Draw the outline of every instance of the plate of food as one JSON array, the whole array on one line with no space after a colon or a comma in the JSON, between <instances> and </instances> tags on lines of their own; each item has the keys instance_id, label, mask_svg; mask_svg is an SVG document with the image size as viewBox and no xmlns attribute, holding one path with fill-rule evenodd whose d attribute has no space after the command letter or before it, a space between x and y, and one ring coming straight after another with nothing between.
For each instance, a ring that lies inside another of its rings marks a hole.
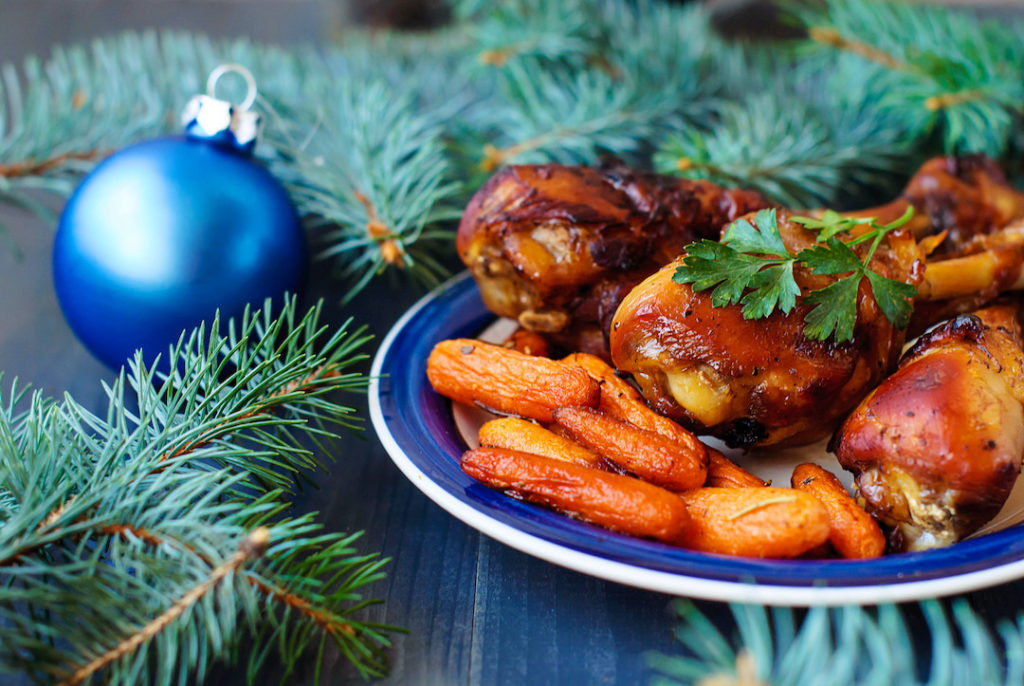
<instances>
[{"instance_id":1,"label":"plate of food","mask_svg":"<svg viewBox=\"0 0 1024 686\"><path fill-rule=\"evenodd\" d=\"M1013 489L1020 462L998 485L1004 491L997 504L985 503L986 518L998 523L983 530L973 522L971 528L984 535L957 530L957 542L939 547L906 545L902 551L864 559L842 559L819 549L829 537L818 541L806 536L801 549L778 555L771 549L756 549L755 556L744 552L734 554L720 543L695 541L692 522L667 524L659 517L700 519L705 516L701 501L687 500L690 515L658 511L653 519L623 524L591 510L573 511L572 507L547 508L534 503L539 500L557 506L555 495L524 491L516 479L502 483L482 472L495 468L486 449L477 449L476 432L496 414L531 417L543 424L556 424L562 429L557 434L585 442L587 437L599 443L602 434L614 434L630 422L604 425L595 410L584 408L573 413L555 409L557 416L531 414L530 410L503 408L488 400L491 389L484 389L486 403L469 397L469 402L498 413L471 407L455 392L445 391L455 402L437 391L426 373L433 353L444 342L455 342L454 356L481 357L470 353L483 351L487 341L500 341L525 320L539 329L550 331L561 319L558 302L548 299L546 312L519 313L515 322L501 316L508 300L503 293L488 292L493 285L480 275L501 275L495 254L474 262L466 217L460 230L460 252L473 272L461 274L420 300L397 322L382 343L371 368L370 409L372 422L381 442L400 470L426 495L452 515L494 539L549 562L612 581L661 592L714 600L789 605L872 603L909 600L960 593L1024 577L1024 528L1016 524L1019 496ZM713 453L742 473L788 486L794 465L817 462L838 475L843 472L821 438L832 434L831 408L820 398L801 415L811 417L807 422L787 416L787 422L760 426L726 421L716 415L704 423L735 448L701 437ZM602 225L615 227L617 243L600 256L593 246L586 248L591 258L600 257L607 272L622 269L614 261L629 258L631 288L653 270L637 264L636 251L625 245L622 228L642 205L644 217L660 215L655 207L662 199L642 201L642 191L657 195L657 188L641 187L645 179L633 183L621 170L602 172L606 183L614 187L606 196L612 199L603 207L597 202L585 203L576 195L570 213L535 190L527 195L538 204L532 209L519 200L516 211L544 213L543 222L530 215L531 237L542 242L548 254L559 239L558 227L551 217L580 226L595 226L627 203L633 210ZM551 179L552 171L512 170L484 187L467 210L468 223L480 224L487 216L499 216L507 225L510 215L508 207L492 200L499 195L506 204L514 194L507 192L509 183L541 185ZM773 494L718 519L715 526L726 530L739 518L797 504L798 496ZM618 468L600 471L601 488L618 489L623 479L635 482L634 476L644 474L645 464L627 462L635 456L626 454ZM678 484L656 470L645 480L654 482L655 501L671 491L680 491L684 500L690 492L728 490L692 488L684 474ZM967 519L978 505L970 499L971 494L951 489L938 497L946 512L958 510L950 503L957 504ZM592 351L593 331L581 330L554 337L569 350ZM980 340L959 317L945 329L947 336L930 334L929 341ZM756 198L734 198L732 203L715 202L739 216L756 209ZM639 383L650 406L670 416L672 409L656 390ZM877 416L886 382L863 402L862 416ZM846 347L864 357L867 347L877 354L878 345L865 346L859 338L863 313L857 311L854 341ZM907 474L911 467L904 464L902 473L887 463L880 468L862 466L861 475ZM917 522L918 528L906 527L907 536L917 535L920 543L942 528ZM558 467L542 480L572 480L580 468ZM623 331L636 329L620 317L630 296L618 295L615 319ZM849 428L849 435L872 437L879 433L868 421ZM647 494L622 496L633 511L641 511L648 505ZM576 320L594 324L601 319L599 314L586 321L585 315L600 310L587 306L573 312ZM1006 447L986 435L984 449L998 453L1005 449L1020 451L1020 445ZM1000 419L1012 426L1020 408L1003 410ZM866 441L847 440L850 462L857 461L856 448ZM607 301L615 291L604 279L598 298ZM842 345L823 343L832 357L841 357ZM516 248L529 258L531 249L519 235ZM683 190L696 191L703 199L715 189L699 186ZM928 345L918 343L918 356L931 361ZM853 377L864 383L856 361L850 363ZM558 275L554 292L565 288L566 274ZM576 173L591 190L594 184L585 171ZM763 367L752 372L761 384L767 376ZM551 193L568 193L564 178ZM571 383L560 381L554 385L568 394ZM635 349L651 351L653 344L634 343ZM905 216L904 208L895 207L889 216ZM679 530L687 530L685 544L680 545ZM817 414L823 427L816 432L813 420ZM964 477L979 480L979 468ZM633 379L642 378L644 372L631 369ZM894 352L886 350L882 354L899 357L899 345ZM869 481L858 482L862 491L870 489ZM888 276L898 275L898 269L889 265ZM914 409L922 409L922 398L916 397ZM577 231L571 244L576 247L581 241ZM708 470L708 457L704 454L701 468ZM922 418L926 425L936 425L935 419ZM641 444L634 452L642 455L647 448ZM532 273L546 279L546 271L536 270ZM530 274L519 265L514 274ZM532 294L545 284L531 284ZM782 491L778 488L764 488L763 493ZM755 341L755 347L767 348L769 344ZM520 385L530 374L518 375ZM965 307L966 295L955 306ZM885 226L885 213L876 226ZM1017 273L999 278L1015 280ZM884 373L871 380L876 386ZM785 447L788 442L801 445L796 448ZM835 366L831 361L824 367L830 371ZM595 270L590 268L586 278L592 278ZM981 321L972 316L967 324ZM904 449L897 440L894 450ZM473 267L485 263L482 272ZM799 488L785 489L795 495ZM820 390L823 380L813 383ZM507 238L510 231L497 232ZM616 344L612 336L613 359ZM843 397L830 390L833 398ZM578 425L573 435L573 420ZM755 491L754 487L737 490Z\"/></svg>"}]
</instances>

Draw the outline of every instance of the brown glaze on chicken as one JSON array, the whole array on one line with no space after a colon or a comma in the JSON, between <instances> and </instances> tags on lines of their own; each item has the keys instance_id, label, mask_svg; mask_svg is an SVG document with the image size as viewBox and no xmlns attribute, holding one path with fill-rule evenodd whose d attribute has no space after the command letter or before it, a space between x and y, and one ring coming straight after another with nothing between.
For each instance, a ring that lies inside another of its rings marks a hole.
<instances>
[{"instance_id":1,"label":"brown glaze on chicken","mask_svg":"<svg viewBox=\"0 0 1024 686\"><path fill-rule=\"evenodd\" d=\"M938 157L925 162L911 179L902 195L902 199L915 207L919 227L926 233L935 234L946 232L947 238L938 247L933 255L942 256L951 254L962 255L987 249L986 237L1024 215L1024 195L1011 186L995 162L984 155L970 155L961 157Z\"/></svg>"},{"instance_id":2,"label":"brown glaze on chicken","mask_svg":"<svg viewBox=\"0 0 1024 686\"><path fill-rule=\"evenodd\" d=\"M831 433L837 423L895 365L905 332L893 330L862 283L858 298L858 317L852 341L841 344L810 341L802 334L807 307L799 303L788 316L777 312L765 320L745 321L738 306L712 308L710 291L698 293L671 280L680 258L644 282L626 297L615 316L610 338L612 359L619 368L634 374L648 402L659 411L737 446L754 447L807 443ZM1024 214L1024 196L1007 185L1000 171L984 158L936 158L923 165L900 198L887 205L851 214L877 217L879 222L893 221L912 204L916 211L914 219L898 236L890 234L888 249L877 254L872 269L919 287L923 283L924 253L933 252L955 232L963 252L989 248L985 278L964 291L962 282L949 291L974 294L933 307L922 307L915 324L919 329L966 305L978 306L1011 285L1020 273L1024 231L993 233L1001 224ZM813 243L813 233L780 220L784 240L793 254ZM803 292L828 286L834 277L817 277L798 270L795 277ZM949 280L963 280L954 267L943 277L927 282L928 289L941 290Z\"/></svg>"},{"instance_id":3,"label":"brown glaze on chicken","mask_svg":"<svg viewBox=\"0 0 1024 686\"><path fill-rule=\"evenodd\" d=\"M894 530L890 545L897 550L916 550L951 544L976 530L997 513L1010 493L1024 456L1024 357L1017 306L998 305L950 320L924 335L904 356L897 371L866 397L835 435L832 447L842 465L855 474L859 494L869 511Z\"/></svg>"},{"instance_id":4,"label":"brown glaze on chicken","mask_svg":"<svg viewBox=\"0 0 1024 686\"><path fill-rule=\"evenodd\" d=\"M462 218L457 237L458 253L476 280L486 305L496 314L518 320L524 328L548 334L571 349L607 356L606 329L618 304L634 285L680 253L684 246L700 238L717 238L721 227L745 213L768 205L756 192L723 189L711 183L635 172L621 167L599 169L548 164L504 167L473 196Z\"/></svg>"},{"instance_id":5,"label":"brown glaze on chicken","mask_svg":"<svg viewBox=\"0 0 1024 686\"><path fill-rule=\"evenodd\" d=\"M874 384L881 380L898 358L903 339L878 308L864 283L859 293L857 322L851 342L811 341L803 333L808 306L800 303L787 315L777 311L764 320L745 320L739 307L712 307L711 290L697 293L688 285L671 280L682 256L641 283L624 300L614 318L610 337L611 355L616 368L633 374L649 404L660 412L700 431L718 436L732 446L748 447L806 443L828 435ZM886 276L914 284L921 278L921 256L911 235L897 232L889 235L889 246L876 252L870 267ZM793 254L813 244L814 234L789 221L787 212L779 212L778 223L783 242ZM815 275L798 267L793 274L802 291L824 288L837 277Z\"/></svg>"}]
</instances>

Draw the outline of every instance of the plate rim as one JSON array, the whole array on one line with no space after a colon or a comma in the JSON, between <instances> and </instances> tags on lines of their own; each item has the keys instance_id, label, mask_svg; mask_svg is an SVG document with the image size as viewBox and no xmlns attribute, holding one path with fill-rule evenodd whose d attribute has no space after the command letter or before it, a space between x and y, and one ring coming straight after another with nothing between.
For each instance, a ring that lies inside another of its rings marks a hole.
<instances>
[{"instance_id":1,"label":"plate rim","mask_svg":"<svg viewBox=\"0 0 1024 686\"><path fill-rule=\"evenodd\" d=\"M789 585L766 582L754 583L697 576L648 568L606 558L549 541L500 521L470 505L431 479L402 448L385 418L381 398L381 375L384 362L394 343L417 314L440 296L470 277L464 270L423 296L394 323L379 346L372 362L368 387L368 404L371 423L384 449L405 477L432 501L452 516L489 537L522 552L559 566L602 579L646 590L706 600L783 606L842 605L871 605L883 602L913 601L968 592L1008 582L1024 577L1024 558L989 567L946 576L877 584Z\"/></svg>"}]
</instances>

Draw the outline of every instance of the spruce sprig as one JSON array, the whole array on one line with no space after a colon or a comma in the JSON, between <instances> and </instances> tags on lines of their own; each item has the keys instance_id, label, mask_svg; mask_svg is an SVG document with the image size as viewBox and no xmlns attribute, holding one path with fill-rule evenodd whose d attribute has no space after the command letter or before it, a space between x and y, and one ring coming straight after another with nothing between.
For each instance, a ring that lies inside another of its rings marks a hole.
<instances>
[{"instance_id":1,"label":"spruce sprig","mask_svg":"<svg viewBox=\"0 0 1024 686\"><path fill-rule=\"evenodd\" d=\"M287 672L314 649L319 657L330 642L365 675L381 675L387 668L382 651L393 628L364 622L354 614L367 605L360 590L382 576L383 559L355 552L353 536L323 533L311 514L289 518L286 488L319 463L300 441L338 439L332 426L351 426L350 409L334 400L334 392L362 390L366 379L350 370L367 338L347 325L332 333L320 323L318 307L299 317L292 299L274 314L268 307L231 324L223 334L216 319L208 332L195 331L170 349L166 375L143 364L141 356L107 388L108 406L105 415L92 414L68 396L59 402L13 388L0 406L0 618L13 638L0 643L0 673L24 672L40 680L79 683L99 673L114 683L170 683L204 675L216 661L228 659L247 635L250 679L258 682L266 659L275 653Z\"/></svg>"},{"instance_id":2,"label":"spruce sprig","mask_svg":"<svg viewBox=\"0 0 1024 686\"><path fill-rule=\"evenodd\" d=\"M376 275L388 268L406 270L426 286L436 286L447 271L435 257L438 250L432 243L450 243L454 237L449 224L460 215L454 198L460 188L451 178L442 135L441 121L427 113L417 113L411 93L397 93L383 82L345 82L314 98L325 103L313 119L279 119L271 138L281 156L277 166L283 168L297 202L311 217L310 224L324 246L319 257L337 260L339 273L351 286L344 298L351 299Z\"/></svg>"},{"instance_id":3,"label":"spruce sprig","mask_svg":"<svg viewBox=\"0 0 1024 686\"><path fill-rule=\"evenodd\" d=\"M558 59L562 52L551 54L520 53L500 65L498 97L480 104L492 111L491 120L479 133L488 141L483 148L482 168L487 172L503 164L530 162L594 163L602 155L611 154L639 162L645 148L671 125L695 120L710 111L711 98L721 87L712 63L712 51L720 46L713 36L708 13L698 8L678 8L647 1L634 5L611 1L584 4L592 25L601 27L600 31L589 30L589 45L584 59ZM570 28L560 25L547 29L556 34Z\"/></svg>"},{"instance_id":4,"label":"spruce sprig","mask_svg":"<svg viewBox=\"0 0 1024 686\"><path fill-rule=\"evenodd\" d=\"M996 158L1006 151L1012 130L1019 126L1024 98L1024 51L1013 28L990 21L981 21L960 10L875 0L829 0L825 3L800 5L794 15L807 27L810 40L834 59L837 50L843 59L829 81L829 91L837 103L852 102L844 91L854 70L860 80L872 85L864 101L901 120L913 139L937 133L948 153L984 152Z\"/></svg>"},{"instance_id":5,"label":"spruce sprig","mask_svg":"<svg viewBox=\"0 0 1024 686\"><path fill-rule=\"evenodd\" d=\"M1024 679L1024 617L1004 621L997 627L998 639L991 634L979 616L962 600L953 602L951 619L938 600L929 600L919 604L933 638L927 676L921 676L914 655L912 635L901 610L895 605L881 605L874 611L854 606L838 608L814 607L799 621L792 609L734 604L730 606L738 631L734 638L727 637L689 601L678 599L672 603L678 619L674 634L686 651L682 655L648 654L647 663L658 673L651 682L659 686L700 683L761 683L776 686L876 686L928 684L932 686L951 686L964 683L1017 684Z\"/></svg>"},{"instance_id":6,"label":"spruce sprig","mask_svg":"<svg viewBox=\"0 0 1024 686\"><path fill-rule=\"evenodd\" d=\"M892 180L910 166L913 152L894 120L853 107L837 113L831 106L815 101L814 88L799 89L777 80L777 87L721 104L710 121L674 129L665 136L652 160L658 172L708 180L725 186L752 188L785 206L808 208L836 202L855 202Z\"/></svg>"},{"instance_id":7,"label":"spruce sprig","mask_svg":"<svg viewBox=\"0 0 1024 686\"><path fill-rule=\"evenodd\" d=\"M901 218L882 226L872 218L848 218L827 210L821 218L791 217L792 221L817 232L816 240L823 243L793 254L789 251L780 235L776 210L758 210L752 223L744 217L732 222L723 233L721 242L703 240L687 247L686 255L672 277L676 283L689 284L697 292L711 289L712 306L719 307L740 304L745 319L765 319L777 310L789 314L802 292L794 277L794 269L798 264L820 275L845 275L825 287L808 291L803 297L803 303L813 307L805 316L804 335L813 340L824 340L830 337L841 343L852 339L857 317L857 296L861 282L866 278L875 299L886 318L897 328L906 328L913 308L909 300L917 293L913 286L882 275L868 267L884 236L908 222L914 214L911 206ZM858 235L843 241L836 236L858 226L868 227ZM863 258L854 251L852 246L870 242Z\"/></svg>"}]
</instances>

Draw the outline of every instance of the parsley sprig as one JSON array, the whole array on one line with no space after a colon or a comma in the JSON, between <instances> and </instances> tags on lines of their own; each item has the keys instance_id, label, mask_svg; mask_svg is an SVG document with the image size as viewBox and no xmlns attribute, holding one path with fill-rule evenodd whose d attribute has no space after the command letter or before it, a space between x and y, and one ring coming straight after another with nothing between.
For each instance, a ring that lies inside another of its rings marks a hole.
<instances>
[{"instance_id":1,"label":"parsley sprig","mask_svg":"<svg viewBox=\"0 0 1024 686\"><path fill-rule=\"evenodd\" d=\"M794 266L799 263L820 275L845 275L828 286L807 292L803 303L813 306L805 317L804 335L815 340L824 340L833 335L837 343L852 339L857 313L857 292L862 279L867 279L877 304L889 321L897 328L906 328L912 312L911 298L917 293L913 286L883 276L867 267L885 235L907 223L913 215L913 208L909 207L903 216L888 224L878 224L875 217L845 217L831 210L825 210L819 218L791 217L792 221L817 233L816 240L819 244L793 255L786 247L779 232L776 210L772 209L757 212L752 223L743 217L727 227L720 242L705 240L687 246L687 255L672 277L678 283L689 283L695 292L713 289L711 296L713 307L741 304L744 319L764 319L776 309L788 314L792 310L801 291L794 278ZM845 242L838 237L857 226L866 226L868 230ZM870 245L863 260L852 248L868 241Z\"/></svg>"}]
</instances>

